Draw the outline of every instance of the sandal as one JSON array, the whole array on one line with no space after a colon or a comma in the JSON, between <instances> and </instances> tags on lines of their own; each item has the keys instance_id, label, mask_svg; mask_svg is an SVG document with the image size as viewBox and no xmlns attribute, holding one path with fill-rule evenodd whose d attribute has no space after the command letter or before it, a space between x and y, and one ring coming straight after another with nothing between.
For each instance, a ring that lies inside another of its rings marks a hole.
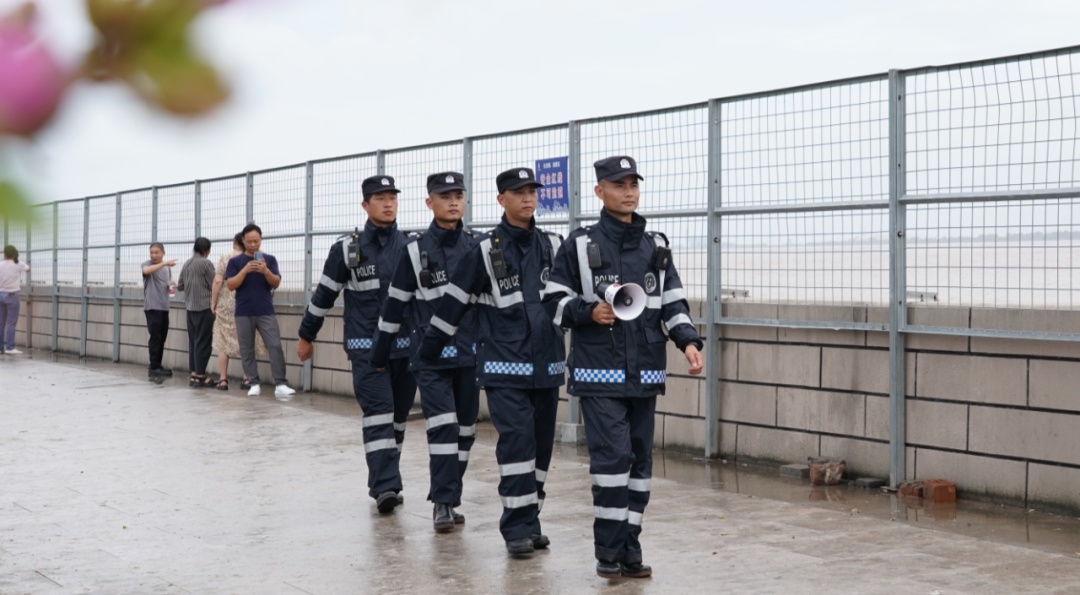
<instances>
[{"instance_id":1,"label":"sandal","mask_svg":"<svg viewBox=\"0 0 1080 595\"><path fill-rule=\"evenodd\" d=\"M204 376L189 376L189 387L198 388L202 387L207 386L210 382L207 376L203 375Z\"/></svg>"},{"instance_id":2,"label":"sandal","mask_svg":"<svg viewBox=\"0 0 1080 595\"><path fill-rule=\"evenodd\" d=\"M229 387L227 378L219 378L214 384L217 390L225 391L229 390Z\"/></svg>"},{"instance_id":3,"label":"sandal","mask_svg":"<svg viewBox=\"0 0 1080 595\"><path fill-rule=\"evenodd\" d=\"M244 390L248 390L251 388L251 384L249 379L247 378L243 378L241 384L241 389Z\"/></svg>"}]
</instances>

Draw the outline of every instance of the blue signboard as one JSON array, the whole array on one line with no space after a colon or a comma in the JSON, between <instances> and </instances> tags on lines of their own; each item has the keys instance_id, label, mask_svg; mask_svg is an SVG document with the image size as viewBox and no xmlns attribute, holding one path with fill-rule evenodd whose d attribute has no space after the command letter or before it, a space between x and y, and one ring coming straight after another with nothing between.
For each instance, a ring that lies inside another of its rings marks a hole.
<instances>
[{"instance_id":1,"label":"blue signboard","mask_svg":"<svg viewBox=\"0 0 1080 595\"><path fill-rule=\"evenodd\" d=\"M535 169L537 180L545 186L538 189L538 204L536 214L540 215L560 213L564 214L568 212L569 193L568 156L537 160Z\"/></svg>"}]
</instances>

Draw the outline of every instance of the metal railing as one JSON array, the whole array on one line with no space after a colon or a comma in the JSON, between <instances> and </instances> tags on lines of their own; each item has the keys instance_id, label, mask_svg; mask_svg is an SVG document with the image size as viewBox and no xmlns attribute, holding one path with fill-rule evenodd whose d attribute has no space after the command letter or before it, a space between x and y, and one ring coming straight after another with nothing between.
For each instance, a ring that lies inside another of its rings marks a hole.
<instances>
[{"instance_id":1,"label":"metal railing","mask_svg":"<svg viewBox=\"0 0 1080 595\"><path fill-rule=\"evenodd\" d=\"M615 153L635 156L645 177L639 211L671 239L688 296L707 305L698 319L714 348L724 324L889 332L891 464L893 486L904 473L904 336L919 333L1077 341L1080 331L1060 323L1080 303L1080 159L1080 61L1073 65L1077 47L1017 56L838 80L638 113L586 119L551 126L318 160L243 174L38 205L32 226L3 225L4 241L27 251L34 284L47 284L54 308L52 346L56 348L56 307L60 297L81 300L84 348L89 298L112 299L115 310L114 358L119 358L120 301L142 297L123 290L139 281L138 267L150 241L163 241L169 255L186 255L195 236L207 236L219 247L252 218L265 230L264 249L278 256L284 288L308 296L333 238L363 223L359 181L381 172L395 176L403 192L398 224L411 229L425 228L430 218L423 202L426 175L443 170L463 171L470 193L466 224L484 229L500 219L493 179L504 168L555 161L565 189L565 210L555 198L538 218L540 225L562 233L597 219L601 203L593 197L592 161ZM889 310L888 321L735 317L724 311L723 300L738 302L869 305ZM908 324L908 304L929 302L937 305L1002 309L997 324L951 327ZM717 455L719 428L719 357L708 357L705 455ZM571 421L579 421L572 398Z\"/></svg>"}]
</instances>

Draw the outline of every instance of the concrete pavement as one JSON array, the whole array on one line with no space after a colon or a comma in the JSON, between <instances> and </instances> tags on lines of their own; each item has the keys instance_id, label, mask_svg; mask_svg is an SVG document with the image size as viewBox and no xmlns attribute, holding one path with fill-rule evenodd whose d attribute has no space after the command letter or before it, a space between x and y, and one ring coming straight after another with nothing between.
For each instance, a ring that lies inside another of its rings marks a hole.
<instances>
[{"instance_id":1,"label":"concrete pavement","mask_svg":"<svg viewBox=\"0 0 1080 595\"><path fill-rule=\"evenodd\" d=\"M37 352L0 361L0 594L73 593L720 593L1080 593L1080 559L1067 550L1080 533L1062 535L1061 544L1034 549L864 515L850 500L829 507L730 493L700 481L682 482L656 477L644 524L645 559L656 571L652 579L607 581L594 575L587 458L575 447L559 447L548 476L548 494L542 517L552 547L525 560L508 558L498 531L499 505L493 432L484 430L472 452L462 508L468 523L450 535L432 532L423 421L410 422L403 453L405 505L391 516L380 516L367 494L359 409L352 400L306 393L280 404L265 390L261 398L247 398L243 392L187 388L185 373L159 386L148 383L142 368L105 362L53 361ZM715 477L715 483L735 481L728 465L693 463L680 472Z\"/></svg>"}]
</instances>

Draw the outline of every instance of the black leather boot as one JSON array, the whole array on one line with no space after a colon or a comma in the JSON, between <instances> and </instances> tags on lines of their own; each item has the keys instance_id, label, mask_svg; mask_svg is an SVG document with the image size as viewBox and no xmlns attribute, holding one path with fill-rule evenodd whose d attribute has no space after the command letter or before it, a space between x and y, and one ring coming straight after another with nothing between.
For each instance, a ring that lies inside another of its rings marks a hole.
<instances>
[{"instance_id":1,"label":"black leather boot","mask_svg":"<svg viewBox=\"0 0 1080 595\"><path fill-rule=\"evenodd\" d=\"M439 533L444 533L453 531L455 523L452 513L452 509L449 505L436 503L433 512L433 520L434 530Z\"/></svg>"}]
</instances>

